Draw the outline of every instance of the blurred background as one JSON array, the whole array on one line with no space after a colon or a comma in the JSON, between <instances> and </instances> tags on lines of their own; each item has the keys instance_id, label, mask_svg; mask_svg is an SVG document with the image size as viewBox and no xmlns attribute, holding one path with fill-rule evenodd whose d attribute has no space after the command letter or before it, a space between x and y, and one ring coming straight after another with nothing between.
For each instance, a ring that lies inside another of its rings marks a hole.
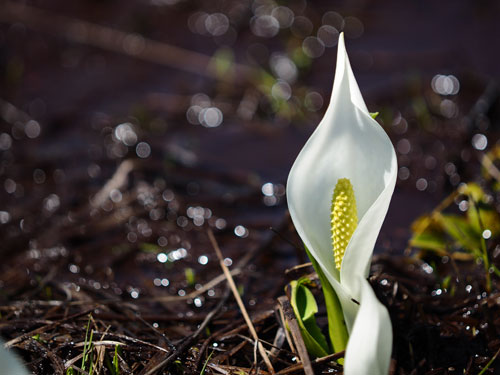
<instances>
[{"instance_id":1,"label":"blurred background","mask_svg":"<svg viewBox=\"0 0 500 375\"><path fill-rule=\"evenodd\" d=\"M301 251L295 252L287 241L296 242L286 214L285 185L288 171L303 144L319 122L327 106L333 81L338 34L343 31L353 70L370 112L380 112L377 119L389 134L397 151L399 166L398 184L376 251L401 253L406 246L412 220L433 208L460 183L478 178L482 155L497 143L499 106L497 80L500 69L498 1L306 1L237 0L63 1L0 1L0 246L1 268L0 287L8 298L30 298L29 287L56 286L133 299L158 294L182 296L221 271L206 237L206 227L212 228L220 240L228 265L255 251L265 249L262 266L253 270L253 277L271 280L251 288L266 290L270 302L284 284L271 279L283 277L278 271L304 260ZM204 306L204 297L190 301L190 309Z\"/></svg>"}]
</instances>

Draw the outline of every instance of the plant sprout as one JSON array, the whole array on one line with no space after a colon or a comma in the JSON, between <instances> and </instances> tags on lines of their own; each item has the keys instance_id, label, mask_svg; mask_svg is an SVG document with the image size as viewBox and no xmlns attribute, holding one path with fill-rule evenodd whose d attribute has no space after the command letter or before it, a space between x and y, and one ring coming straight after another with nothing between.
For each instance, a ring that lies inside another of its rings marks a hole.
<instances>
[{"instance_id":1,"label":"plant sprout","mask_svg":"<svg viewBox=\"0 0 500 375\"><path fill-rule=\"evenodd\" d=\"M387 310L377 299L367 280L374 245L387 212L394 189L397 173L397 163L394 148L386 133L368 112L353 74L345 48L344 38L342 33L339 39L336 69L332 97L324 117L299 154L289 174L287 185L287 196L289 209L294 225L306 248L322 284L327 310L331 346L324 349L337 352L346 349L344 369L346 375L365 373L387 375L392 347L392 328ZM322 342L321 338L315 337L302 330L306 345L311 341Z\"/></svg>"}]
</instances>

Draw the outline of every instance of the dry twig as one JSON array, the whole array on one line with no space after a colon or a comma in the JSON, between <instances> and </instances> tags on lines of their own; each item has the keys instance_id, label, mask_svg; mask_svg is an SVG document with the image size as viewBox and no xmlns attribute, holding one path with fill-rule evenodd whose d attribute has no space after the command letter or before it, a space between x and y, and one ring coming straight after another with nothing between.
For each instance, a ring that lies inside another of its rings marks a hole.
<instances>
[{"instance_id":1,"label":"dry twig","mask_svg":"<svg viewBox=\"0 0 500 375\"><path fill-rule=\"evenodd\" d=\"M292 308L288 299L286 296L278 297L278 301L283 311L284 316L286 323L292 334L293 339L300 359L305 373L307 375L314 375L314 373L308 353L301 335L299 327L294 315Z\"/></svg>"},{"instance_id":2,"label":"dry twig","mask_svg":"<svg viewBox=\"0 0 500 375\"><path fill-rule=\"evenodd\" d=\"M261 342L259 340L257 333L242 301L230 272L226 265L224 263L224 259L221 251L216 241L212 231L209 229L207 232L210 240L214 249L219 260L220 265L226 276L229 285L237 302L241 312L248 326L248 328L253 338L257 343L257 348L265 363L268 370L271 374L275 373L274 369Z\"/></svg>"},{"instance_id":3,"label":"dry twig","mask_svg":"<svg viewBox=\"0 0 500 375\"><path fill-rule=\"evenodd\" d=\"M146 38L138 34L125 32L107 27L61 15L24 4L7 1L2 3L2 12L0 12L0 21L11 23L20 22L34 30L64 37L72 42L84 44L121 54L125 54L145 61L168 66L181 70L223 80L239 79L251 76L254 71L252 67L234 63L234 74L226 75L217 75L214 69L211 69L212 57L204 54Z\"/></svg>"},{"instance_id":4,"label":"dry twig","mask_svg":"<svg viewBox=\"0 0 500 375\"><path fill-rule=\"evenodd\" d=\"M215 308L208 314L204 320L200 325L194 334L185 339L179 347L164 359L152 366L147 366L139 375L151 375L168 365L170 363L183 353L205 329L210 322L220 311L226 302L229 295L229 289L226 289L223 297L219 302Z\"/></svg>"}]
</instances>

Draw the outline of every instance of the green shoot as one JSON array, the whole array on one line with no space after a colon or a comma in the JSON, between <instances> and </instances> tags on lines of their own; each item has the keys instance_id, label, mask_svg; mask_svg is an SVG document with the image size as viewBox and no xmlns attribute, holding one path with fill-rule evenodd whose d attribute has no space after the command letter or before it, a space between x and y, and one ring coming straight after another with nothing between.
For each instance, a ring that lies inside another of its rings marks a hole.
<instances>
[{"instance_id":1,"label":"green shoot","mask_svg":"<svg viewBox=\"0 0 500 375\"><path fill-rule=\"evenodd\" d=\"M116 345L113 359L113 363L114 375L119 375L119 356L120 346L118 345Z\"/></svg>"},{"instance_id":2,"label":"green shoot","mask_svg":"<svg viewBox=\"0 0 500 375\"><path fill-rule=\"evenodd\" d=\"M185 276L187 284L191 287L195 287L194 286L196 283L196 278L195 271L191 268L189 267L185 269Z\"/></svg>"},{"instance_id":3,"label":"green shoot","mask_svg":"<svg viewBox=\"0 0 500 375\"><path fill-rule=\"evenodd\" d=\"M201 370L200 375L204 375L209 361L211 358L214 352L213 350L208 356L205 361Z\"/></svg>"},{"instance_id":4,"label":"green shoot","mask_svg":"<svg viewBox=\"0 0 500 375\"><path fill-rule=\"evenodd\" d=\"M480 372L478 375L483 375L493 363L496 359L497 357L500 353L500 348L494 355L491 359L486 365Z\"/></svg>"},{"instance_id":5,"label":"green shoot","mask_svg":"<svg viewBox=\"0 0 500 375\"><path fill-rule=\"evenodd\" d=\"M104 359L106 367L112 375L120 375L120 368L119 364L120 362L121 348L119 344L115 345L114 354L112 360L110 360L110 358L107 354Z\"/></svg>"},{"instance_id":6,"label":"green shoot","mask_svg":"<svg viewBox=\"0 0 500 375\"><path fill-rule=\"evenodd\" d=\"M87 371L90 375L94 372L92 349L93 351L93 331L90 329L91 317L90 315L87 325L86 331L83 351L82 356L82 367L81 365L82 370ZM88 367L86 366L88 361ZM90 330L90 335L89 333Z\"/></svg>"},{"instance_id":7,"label":"green shoot","mask_svg":"<svg viewBox=\"0 0 500 375\"><path fill-rule=\"evenodd\" d=\"M43 343L43 340L41 338L39 333L36 334L31 337L36 341Z\"/></svg>"},{"instance_id":8,"label":"green shoot","mask_svg":"<svg viewBox=\"0 0 500 375\"><path fill-rule=\"evenodd\" d=\"M105 357L106 365L106 366L111 373L113 375L120 375L120 368L119 364L120 358L119 358L121 350L120 345L116 344L115 347L114 353L112 361L111 362L108 356Z\"/></svg>"}]
</instances>

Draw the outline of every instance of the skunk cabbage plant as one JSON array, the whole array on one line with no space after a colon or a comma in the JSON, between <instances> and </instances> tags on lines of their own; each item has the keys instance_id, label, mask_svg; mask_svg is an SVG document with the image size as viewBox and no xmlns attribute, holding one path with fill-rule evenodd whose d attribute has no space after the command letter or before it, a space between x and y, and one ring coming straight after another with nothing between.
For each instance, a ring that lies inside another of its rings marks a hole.
<instances>
[{"instance_id":1,"label":"skunk cabbage plant","mask_svg":"<svg viewBox=\"0 0 500 375\"><path fill-rule=\"evenodd\" d=\"M4 348L4 344L2 340L0 340L0 373L4 374L15 375L28 375L27 370L23 366L17 356L11 351Z\"/></svg>"},{"instance_id":2,"label":"skunk cabbage plant","mask_svg":"<svg viewBox=\"0 0 500 375\"><path fill-rule=\"evenodd\" d=\"M343 350L347 341L344 363L345 375L366 374L376 374L387 375L392 347L392 328L387 310L378 300L367 280L374 246L388 209L395 185L397 173L397 161L392 143L382 128L372 117L367 109L352 71L345 48L344 38L342 33L339 39L336 70L330 103L322 120L299 154L289 174L287 185L287 197L290 214L296 229L303 242L323 285L328 315L330 340L335 351ZM332 290L333 297L326 294L327 289Z\"/></svg>"}]
</instances>

